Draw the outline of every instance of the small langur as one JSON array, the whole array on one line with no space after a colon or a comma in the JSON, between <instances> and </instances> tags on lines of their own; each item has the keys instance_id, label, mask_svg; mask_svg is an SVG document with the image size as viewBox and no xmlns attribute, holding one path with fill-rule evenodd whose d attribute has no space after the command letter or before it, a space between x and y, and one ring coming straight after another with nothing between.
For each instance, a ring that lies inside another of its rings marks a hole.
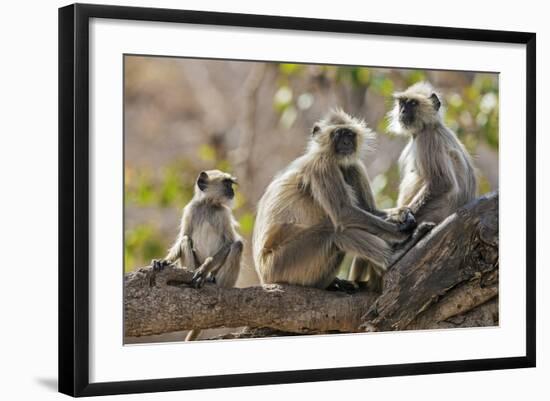
<instances>
[{"instance_id":1,"label":"small langur","mask_svg":"<svg viewBox=\"0 0 550 401\"><path fill-rule=\"evenodd\" d=\"M238 277L239 273L243 248L243 241L237 231L238 224L233 216L231 208L234 195L233 186L236 182L236 178L218 170L202 171L196 181L194 197L184 208L179 233L175 242L163 260L153 260L154 269L159 270L166 266L179 261L180 266L194 271L192 284L199 289L207 280L214 282L221 287L234 287ZM186 341L195 339L201 330L191 330L186 337Z\"/></svg>"},{"instance_id":2,"label":"small langur","mask_svg":"<svg viewBox=\"0 0 550 401\"><path fill-rule=\"evenodd\" d=\"M388 115L390 122L390 132L411 136L399 159L399 166L401 178L397 203L397 207L386 211L390 220L411 211L418 224L429 222L436 225L462 206L475 198L477 185L475 171L471 158L454 133L443 123L440 98L430 84L423 82L412 86L405 91L394 94L395 105ZM382 283L379 270L373 269L363 261L355 259L352 266L350 279L369 282L371 287L380 288Z\"/></svg>"},{"instance_id":3,"label":"small langur","mask_svg":"<svg viewBox=\"0 0 550 401\"><path fill-rule=\"evenodd\" d=\"M470 156L455 134L443 122L440 97L429 83L420 82L403 91L394 94L395 104L393 109L389 114L391 131L409 136L410 140L402 152L399 161L401 178L397 206L393 213L401 214L406 211L411 211L418 222L432 222L437 224L476 197L477 184L475 170Z\"/></svg>"},{"instance_id":4,"label":"small langur","mask_svg":"<svg viewBox=\"0 0 550 401\"><path fill-rule=\"evenodd\" d=\"M371 262L383 270L390 265L396 256L392 248L393 242L411 244L410 231L415 225L414 217L407 211L393 221L385 220L384 213L375 209L374 200L365 167L359 158L374 133L361 121L337 109L313 126L307 152L292 163L270 183L259 202L253 236L253 255L256 268L262 283L285 283L320 288L349 289L350 283L336 277L338 269L346 253ZM408 250L407 246L401 246L401 252Z\"/></svg>"}]
</instances>

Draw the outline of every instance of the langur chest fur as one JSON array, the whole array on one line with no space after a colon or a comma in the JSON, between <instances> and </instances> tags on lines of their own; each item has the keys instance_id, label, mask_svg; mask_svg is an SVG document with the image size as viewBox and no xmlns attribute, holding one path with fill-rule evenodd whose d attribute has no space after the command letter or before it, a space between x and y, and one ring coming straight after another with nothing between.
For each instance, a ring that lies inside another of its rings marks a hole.
<instances>
[{"instance_id":1,"label":"langur chest fur","mask_svg":"<svg viewBox=\"0 0 550 401\"><path fill-rule=\"evenodd\" d=\"M215 207L203 206L205 213L197 213L195 218L191 219L190 224L190 235L197 260L198 263L203 263L207 257L211 257L227 242L235 238L227 238L232 237L233 229L229 229L230 222L225 214L227 214L223 207ZM206 212L206 207L209 210Z\"/></svg>"},{"instance_id":2,"label":"langur chest fur","mask_svg":"<svg viewBox=\"0 0 550 401\"><path fill-rule=\"evenodd\" d=\"M408 204L420 189L425 181L425 176L422 161L418 156L418 136L414 136L410 141L401 154L399 162L401 179L397 204L401 206Z\"/></svg>"},{"instance_id":3,"label":"langur chest fur","mask_svg":"<svg viewBox=\"0 0 550 401\"><path fill-rule=\"evenodd\" d=\"M225 241L222 235L220 235L220 230L215 227L208 222L205 223L195 228L193 232L192 239L196 256L199 263L203 263L206 258L213 255L221 248Z\"/></svg>"}]
</instances>

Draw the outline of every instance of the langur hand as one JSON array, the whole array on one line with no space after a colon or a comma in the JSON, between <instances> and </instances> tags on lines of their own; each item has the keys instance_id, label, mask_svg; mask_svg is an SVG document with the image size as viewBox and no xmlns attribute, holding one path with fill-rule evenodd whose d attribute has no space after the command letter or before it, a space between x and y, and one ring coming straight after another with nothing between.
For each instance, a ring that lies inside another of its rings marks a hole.
<instances>
[{"instance_id":1,"label":"langur hand","mask_svg":"<svg viewBox=\"0 0 550 401\"><path fill-rule=\"evenodd\" d=\"M396 223L400 232L411 232L417 225L416 219L413 214L410 208L406 206L402 207L394 208L389 210L387 215L386 220Z\"/></svg>"},{"instance_id":2,"label":"langur hand","mask_svg":"<svg viewBox=\"0 0 550 401\"><path fill-rule=\"evenodd\" d=\"M160 271L164 270L164 268L171 265L171 263L164 259L160 260L156 259L153 259L151 263L152 266L154 271L160 272Z\"/></svg>"}]
</instances>

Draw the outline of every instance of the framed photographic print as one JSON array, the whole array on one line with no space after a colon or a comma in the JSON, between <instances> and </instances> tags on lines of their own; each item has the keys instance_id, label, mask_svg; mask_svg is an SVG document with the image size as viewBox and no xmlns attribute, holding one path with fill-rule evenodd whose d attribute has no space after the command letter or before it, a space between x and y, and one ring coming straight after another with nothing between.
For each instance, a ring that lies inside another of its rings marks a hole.
<instances>
[{"instance_id":1,"label":"framed photographic print","mask_svg":"<svg viewBox=\"0 0 550 401\"><path fill-rule=\"evenodd\" d=\"M77 4L59 9L59 391L75 396L161 391L530 367L535 366L535 34L531 33L208 12Z\"/></svg>"}]
</instances>

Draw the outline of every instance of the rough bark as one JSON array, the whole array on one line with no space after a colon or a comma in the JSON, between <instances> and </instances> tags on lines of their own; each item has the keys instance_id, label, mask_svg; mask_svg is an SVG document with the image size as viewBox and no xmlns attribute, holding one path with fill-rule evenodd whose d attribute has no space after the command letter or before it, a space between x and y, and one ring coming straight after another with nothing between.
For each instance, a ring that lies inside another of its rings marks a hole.
<instances>
[{"instance_id":1,"label":"rough bark","mask_svg":"<svg viewBox=\"0 0 550 401\"><path fill-rule=\"evenodd\" d=\"M498 325L498 195L492 194L474 201L441 223L400 260L386 275L382 294L363 292L348 294L287 285L269 285L245 288L223 289L210 284L198 290L187 285L192 277L189 271L170 267L157 273L150 268L142 268L125 276L125 336L142 336L197 328L236 327L247 326L252 328L240 332L225 335L218 338L245 338L265 336L341 332L376 331Z\"/></svg>"},{"instance_id":2,"label":"rough bark","mask_svg":"<svg viewBox=\"0 0 550 401\"><path fill-rule=\"evenodd\" d=\"M201 329L220 327L237 327L241 326L268 327L295 333L307 333L341 331L348 332L357 330L361 322L361 316L375 298L375 294L361 293L349 295L341 293L288 285L268 285L255 287L223 289L209 283L200 289L195 289L187 285L190 281L192 273L186 270L167 266L162 272L156 272L149 268L143 268L125 276L125 336L136 336L157 334L194 328Z\"/></svg>"},{"instance_id":3,"label":"rough bark","mask_svg":"<svg viewBox=\"0 0 550 401\"><path fill-rule=\"evenodd\" d=\"M417 316L426 311L446 295L453 289L462 286L460 290L454 291L449 299L438 305L442 318L447 315L452 316L450 309L455 308L456 314L464 312L482 303L498 293L498 217L498 195L492 194L478 199L462 208L439 225L400 260L385 276L383 293L369 309L365 316L363 327L368 331L391 330L401 330L407 328Z\"/></svg>"}]
</instances>

